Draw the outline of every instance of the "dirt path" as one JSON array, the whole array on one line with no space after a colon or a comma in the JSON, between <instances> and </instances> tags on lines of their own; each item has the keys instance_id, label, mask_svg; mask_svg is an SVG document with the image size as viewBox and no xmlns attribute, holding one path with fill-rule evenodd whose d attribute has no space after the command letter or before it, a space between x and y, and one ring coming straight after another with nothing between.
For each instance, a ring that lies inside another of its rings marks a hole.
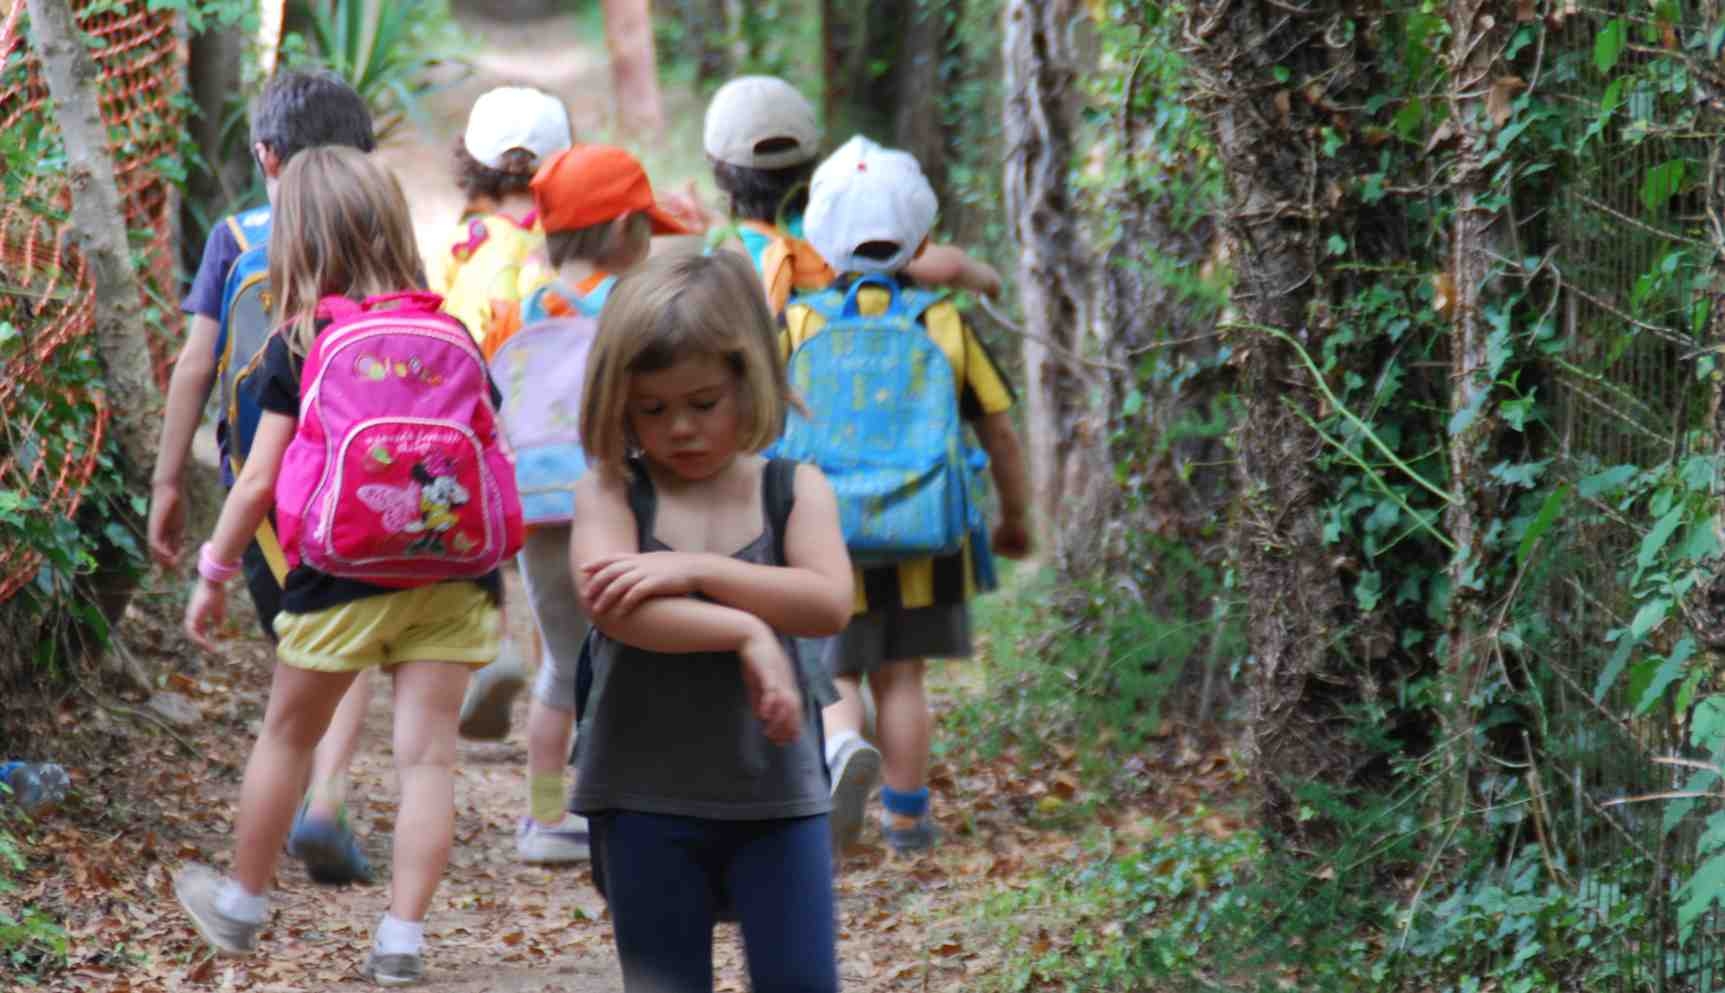
<instances>
[{"instance_id":1,"label":"dirt path","mask_svg":"<svg viewBox=\"0 0 1725 993\"><path fill-rule=\"evenodd\" d=\"M252 635L250 612L236 608L226 657L203 664L176 633L175 598L163 596L151 611L134 610L120 637L169 672L168 690L186 697L202 716L195 728L173 733L135 717L135 709L78 702L43 720L72 767L77 795L65 810L22 833L30 866L14 899L64 921L70 936L70 967L47 977L48 990L180 991L203 990L302 993L371 990L356 972L387 897L395 786L389 746L389 688L378 680L354 777L350 812L381 881L377 885L329 888L312 884L296 861L282 861L261 955L239 961L212 958L173 904L170 875L185 860L227 864L239 781L261 717L272 659L269 646ZM525 805L524 742L525 698L516 701L512 734L497 743L462 742L458 755L456 846L428 918L428 989L466 993L598 993L620 989L605 909L586 866L540 869L515 861L512 828ZM974 907L1026 867L1065 856L1066 837L1026 826L1025 795L1005 762L959 774L937 762L931 782L945 843L932 857L891 860L872 826L838 873L841 973L845 989L864 993L970 989L1000 958L972 937ZM717 991L747 990L746 972L735 926L719 926ZM954 696L956 670L936 672L937 710ZM519 602L519 582L511 572L508 592Z\"/></svg>"}]
</instances>

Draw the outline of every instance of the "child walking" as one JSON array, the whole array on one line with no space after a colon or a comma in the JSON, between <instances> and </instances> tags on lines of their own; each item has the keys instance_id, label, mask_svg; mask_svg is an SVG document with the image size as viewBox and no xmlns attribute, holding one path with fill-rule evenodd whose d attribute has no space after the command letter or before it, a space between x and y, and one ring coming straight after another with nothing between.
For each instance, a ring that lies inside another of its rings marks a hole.
<instances>
[{"instance_id":1,"label":"child walking","mask_svg":"<svg viewBox=\"0 0 1725 993\"><path fill-rule=\"evenodd\" d=\"M772 313L780 314L793 293L825 289L838 275L804 239L804 214L808 203L810 178L819 159L821 133L812 104L793 86L781 78L757 75L733 78L715 93L705 113L703 142L716 185L726 198L730 218L738 223L738 236L764 282ZM926 245L905 267L910 277L922 285L951 287L989 295L998 294L1001 284L996 270L952 245Z\"/></svg>"},{"instance_id":2,"label":"child walking","mask_svg":"<svg viewBox=\"0 0 1725 993\"><path fill-rule=\"evenodd\" d=\"M178 565L186 520L180 492L183 472L205 404L220 377L217 430L223 483L230 486L249 452L258 416L251 387L259 355L273 325L267 309L267 250L273 212L268 204L223 219L210 232L195 280L182 306L190 317L188 337L174 365L167 396L148 519L148 539L153 560L166 569ZM360 94L327 70L284 70L271 77L252 110L251 148L273 202L280 172L302 150L321 145L347 146L368 153L375 144L370 112ZM313 881L332 884L371 881L372 868L348 825L345 809L348 769L359 742L370 694L369 678L356 678L316 752L306 796L290 836L290 853L304 860ZM241 569L262 630L273 642L286 568L272 523L266 519L244 549Z\"/></svg>"},{"instance_id":3,"label":"child walking","mask_svg":"<svg viewBox=\"0 0 1725 993\"><path fill-rule=\"evenodd\" d=\"M962 423L969 422L988 457L1002 517L992 533L992 551L1014 558L1029 554L1029 486L1018 437L1008 414L1014 397L998 366L949 299L915 288L904 272L933 225L938 202L913 156L855 137L822 163L812 180L806 224L809 241L842 274L831 290L788 307L783 342L797 390L811 402L811 417L792 421L779 452L816 461L838 488L850 554L858 561L856 618L827 648L827 662L842 698L825 712L827 756L833 773L833 842L840 851L858 840L875 775L882 774L883 832L889 847L900 854L924 850L936 843L926 784L932 721L923 686L925 658L970 656L972 648L968 602L991 563L970 485ZM862 739L864 679L874 695L879 752ZM961 514L898 517L882 528L883 505L902 510L951 507L955 497ZM919 482L887 494L870 488L900 478Z\"/></svg>"},{"instance_id":4,"label":"child walking","mask_svg":"<svg viewBox=\"0 0 1725 993\"><path fill-rule=\"evenodd\" d=\"M680 223L660 209L641 163L622 148L583 144L550 156L531 181L531 192L557 278L529 295L514 313L504 312L487 331L484 344L504 396L503 424L517 455L517 474L529 528L519 567L543 648L528 715L528 814L520 820L516 837L518 857L529 864L578 862L589 857L589 827L583 818L566 812L563 770L568 761L575 721L576 667L589 625L580 610L569 556L574 500L571 488L587 469L578 431L582 381L602 308L619 274L647 259L653 236L685 233Z\"/></svg>"},{"instance_id":5,"label":"child walking","mask_svg":"<svg viewBox=\"0 0 1725 993\"><path fill-rule=\"evenodd\" d=\"M483 93L473 103L465 129L454 148L454 174L466 202L454 230L444 239L448 249L434 271L432 289L444 295L446 311L460 319L478 340L501 309L511 307L550 278L543 225L529 188L534 174L549 157L571 146L573 136L567 108L557 98L531 87L504 86ZM462 706L459 725L462 736L478 740L495 740L507 736L513 697L527 684L522 664L512 642L506 638L497 659L476 673Z\"/></svg>"},{"instance_id":6,"label":"child walking","mask_svg":"<svg viewBox=\"0 0 1725 993\"><path fill-rule=\"evenodd\" d=\"M363 972L381 986L407 985L422 977L423 920L448 858L453 830L455 718L471 667L492 658L497 648L500 585L495 566L520 543L520 509L509 464L495 440L492 390L477 348L456 321L435 311L438 297L413 292L423 278L404 199L392 176L356 150L326 147L303 151L282 171L269 259L279 327L265 348L260 391L262 414L253 447L199 561L200 581L186 610L185 630L206 648L225 611L225 586L248 537L274 506L291 566L277 623L278 657L262 730L249 759L241 791L231 876L194 863L175 874L175 894L199 932L223 955L251 952L267 916L267 891L315 745L356 673L382 667L394 683L394 751L400 785L389 908L378 926Z\"/></svg>"},{"instance_id":7,"label":"child walking","mask_svg":"<svg viewBox=\"0 0 1725 993\"><path fill-rule=\"evenodd\" d=\"M816 697L825 676L795 662L789 638L832 635L846 624L852 600L851 576L832 491L817 469L757 455L780 434L790 399L757 275L739 252L663 254L621 278L606 304L582 394L581 436L593 469L577 483L572 549L583 601L596 628L591 694L583 718L573 807L592 821L596 878L607 895L627 993L710 993L713 981L712 939L717 908L733 907L740 925L756 993L822 993L838 989L826 780Z\"/></svg>"}]
</instances>

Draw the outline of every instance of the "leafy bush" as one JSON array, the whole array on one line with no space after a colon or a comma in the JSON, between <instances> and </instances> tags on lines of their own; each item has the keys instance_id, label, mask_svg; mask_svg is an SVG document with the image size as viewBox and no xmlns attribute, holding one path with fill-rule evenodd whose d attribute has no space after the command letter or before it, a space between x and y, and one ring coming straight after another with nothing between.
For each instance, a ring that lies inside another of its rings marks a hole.
<instances>
[{"instance_id":1,"label":"leafy bush","mask_svg":"<svg viewBox=\"0 0 1725 993\"><path fill-rule=\"evenodd\" d=\"M1119 765L1113 759L1139 751L1161 729L1171 704L1183 713L1194 713L1201 705L1206 682L1227 681L1227 669L1241 650L1240 633L1218 577L1192 555L1169 548L1156 581L1164 594L1154 607L1139 600L1132 591L1097 580L1073 586L1046 570L1030 574L1008 570L1003 591L976 601L975 616L985 664L985 691L962 701L949 719L964 732L938 737L936 749L972 749L989 759L1015 743L1033 757L1050 739L1071 737L1091 744L1080 753L1086 771L1101 777Z\"/></svg>"},{"instance_id":2,"label":"leafy bush","mask_svg":"<svg viewBox=\"0 0 1725 993\"><path fill-rule=\"evenodd\" d=\"M384 141L410 117L420 115L419 98L433 88L433 73L459 51L461 35L445 0L409 4L370 0L304 0L295 7L309 33L286 35L282 48L290 64L313 62L326 66L351 84L376 114L378 138Z\"/></svg>"},{"instance_id":3,"label":"leafy bush","mask_svg":"<svg viewBox=\"0 0 1725 993\"><path fill-rule=\"evenodd\" d=\"M27 905L12 911L10 901L0 901L0 970L27 985L39 976L49 973L64 965L69 947L66 933L57 923ZM26 867L16 839L0 821L0 897L10 896L18 890L12 878ZM5 802L5 787L0 786L0 804Z\"/></svg>"},{"instance_id":4,"label":"leafy bush","mask_svg":"<svg viewBox=\"0 0 1725 993\"><path fill-rule=\"evenodd\" d=\"M1379 903L1331 866L1316 873L1269 849L1255 830L1229 830L1224 820L1202 811L1175 825L1148 824L1149 839L1137 846L1105 833L1088 840L1089 860L1060 866L992 896L980 911L981 925L1011 951L991 983L994 990L1052 989L1061 991L1202 989L1214 993L1275 993L1290 989L1334 991L1400 990L1436 993L1546 993L1593 988L1621 974L1617 940L1645 933L1648 923L1643 892L1619 880L1562 878L1531 845L1503 866L1421 902L1418 910Z\"/></svg>"}]
</instances>

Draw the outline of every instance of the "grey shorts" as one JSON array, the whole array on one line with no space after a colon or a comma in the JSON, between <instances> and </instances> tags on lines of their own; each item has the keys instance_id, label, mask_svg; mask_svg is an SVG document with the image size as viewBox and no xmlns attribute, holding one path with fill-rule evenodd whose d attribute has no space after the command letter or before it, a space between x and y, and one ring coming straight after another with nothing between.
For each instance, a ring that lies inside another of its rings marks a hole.
<instances>
[{"instance_id":1,"label":"grey shorts","mask_svg":"<svg viewBox=\"0 0 1725 993\"><path fill-rule=\"evenodd\" d=\"M536 525L528 534L518 560L529 606L542 639L542 652L532 691L534 698L554 709L572 713L575 709L575 686L577 661L589 625L577 599L570 561L571 525Z\"/></svg>"},{"instance_id":2,"label":"grey shorts","mask_svg":"<svg viewBox=\"0 0 1725 993\"><path fill-rule=\"evenodd\" d=\"M893 662L931 658L968 658L973 652L970 616L967 604L955 604L910 609L890 608L875 610L853 617L845 631L828 641L825 657L828 669L834 676L863 676Z\"/></svg>"}]
</instances>

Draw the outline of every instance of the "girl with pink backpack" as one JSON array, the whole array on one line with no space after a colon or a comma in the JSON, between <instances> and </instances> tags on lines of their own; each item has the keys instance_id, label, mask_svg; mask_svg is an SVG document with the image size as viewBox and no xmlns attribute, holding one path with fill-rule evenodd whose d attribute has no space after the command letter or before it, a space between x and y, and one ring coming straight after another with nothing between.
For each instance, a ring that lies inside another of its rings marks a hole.
<instances>
[{"instance_id":1,"label":"girl with pink backpack","mask_svg":"<svg viewBox=\"0 0 1725 993\"><path fill-rule=\"evenodd\" d=\"M497 654L501 589L498 568L522 543L522 513L511 460L496 426L497 395L478 349L460 321L439 312L440 297L419 291L423 277L405 202L394 177L355 150L327 146L301 152L281 174L269 254L277 327L262 356L259 401L263 414L250 455L198 560L200 580L186 609L185 631L206 648L225 613L226 589L246 540L272 508L291 569L284 585L276 667L264 721L242 785L231 874L192 864L175 874L175 895L197 929L221 954L251 953L267 916L267 893L316 743L356 673L382 667L394 680L394 749L400 782L390 902L362 971L380 986L408 985L422 978L423 921L451 849L457 713L472 669Z\"/></svg>"}]
</instances>

